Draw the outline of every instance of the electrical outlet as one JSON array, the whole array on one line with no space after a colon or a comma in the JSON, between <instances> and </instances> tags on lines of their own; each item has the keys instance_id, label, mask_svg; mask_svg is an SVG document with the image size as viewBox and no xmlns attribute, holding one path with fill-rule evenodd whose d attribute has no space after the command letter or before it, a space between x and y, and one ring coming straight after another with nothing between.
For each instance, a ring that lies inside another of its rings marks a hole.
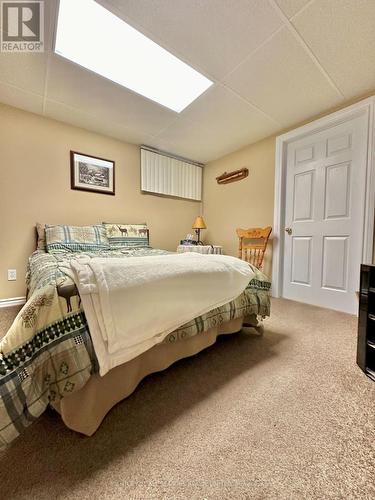
<instances>
[{"instance_id":1,"label":"electrical outlet","mask_svg":"<svg viewBox=\"0 0 375 500\"><path fill-rule=\"evenodd\" d=\"M16 281L17 277L17 273L16 269L8 269L8 281Z\"/></svg>"}]
</instances>

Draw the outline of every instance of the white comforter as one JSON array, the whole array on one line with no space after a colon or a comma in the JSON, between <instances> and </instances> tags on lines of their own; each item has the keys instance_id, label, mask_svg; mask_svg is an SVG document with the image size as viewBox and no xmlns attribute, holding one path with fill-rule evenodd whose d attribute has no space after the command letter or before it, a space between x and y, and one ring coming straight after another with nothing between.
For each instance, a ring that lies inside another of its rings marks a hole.
<instances>
[{"instance_id":1,"label":"white comforter","mask_svg":"<svg viewBox=\"0 0 375 500\"><path fill-rule=\"evenodd\" d=\"M240 295L255 274L248 264L236 258L227 256L188 253L184 254L128 258L128 259L79 258L71 262L74 278L78 287L102 376L112 368L136 357L164 339L167 334L194 318L226 303Z\"/></svg>"}]
</instances>

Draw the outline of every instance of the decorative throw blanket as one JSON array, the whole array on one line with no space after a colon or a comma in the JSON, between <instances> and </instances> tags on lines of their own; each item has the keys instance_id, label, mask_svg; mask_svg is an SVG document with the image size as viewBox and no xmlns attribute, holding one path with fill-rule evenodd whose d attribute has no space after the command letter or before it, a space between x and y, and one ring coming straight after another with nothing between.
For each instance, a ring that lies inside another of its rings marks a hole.
<instances>
[{"instance_id":1,"label":"decorative throw blanket","mask_svg":"<svg viewBox=\"0 0 375 500\"><path fill-rule=\"evenodd\" d=\"M100 375L105 375L109 370L134 358L162 341L171 332L188 321L232 300L241 294L255 274L247 263L233 257L216 255L204 255L192 254L168 255L127 259L79 258L71 262L75 281L81 297L100 369Z\"/></svg>"}]
</instances>

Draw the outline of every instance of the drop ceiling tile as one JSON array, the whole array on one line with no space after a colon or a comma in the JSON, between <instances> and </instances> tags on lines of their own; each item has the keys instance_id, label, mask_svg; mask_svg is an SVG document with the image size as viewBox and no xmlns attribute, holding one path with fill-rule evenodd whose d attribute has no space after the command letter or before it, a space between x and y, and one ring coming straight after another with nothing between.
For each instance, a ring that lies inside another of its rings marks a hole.
<instances>
[{"instance_id":1,"label":"drop ceiling tile","mask_svg":"<svg viewBox=\"0 0 375 500\"><path fill-rule=\"evenodd\" d=\"M87 111L99 117L101 121L115 122L129 128L139 130L150 135L155 135L175 120L177 114L106 79L54 54L51 58L47 94L48 99L66 104L79 110Z\"/></svg>"},{"instance_id":2,"label":"drop ceiling tile","mask_svg":"<svg viewBox=\"0 0 375 500\"><path fill-rule=\"evenodd\" d=\"M187 140L185 134L191 124L185 123L181 127L181 134L176 134L174 137L179 141L178 145L173 142L160 137L154 137L145 144L160 150L161 151L173 154L189 160L204 163L208 162L216 153L218 149L223 150L224 152L225 147L223 147L216 142L213 150L212 146L213 140L210 146L207 141L201 141L199 135L203 133L201 128L197 129L195 137L198 137L195 141ZM220 152L218 156L222 156Z\"/></svg>"},{"instance_id":3,"label":"drop ceiling tile","mask_svg":"<svg viewBox=\"0 0 375 500\"><path fill-rule=\"evenodd\" d=\"M279 32L239 67L226 79L226 84L285 126L289 126L308 118L338 104L342 99L329 83L294 36L285 28Z\"/></svg>"},{"instance_id":4,"label":"drop ceiling tile","mask_svg":"<svg viewBox=\"0 0 375 500\"><path fill-rule=\"evenodd\" d=\"M300 11L310 0L275 0L286 16L289 18L293 17L296 13Z\"/></svg>"},{"instance_id":5,"label":"drop ceiling tile","mask_svg":"<svg viewBox=\"0 0 375 500\"><path fill-rule=\"evenodd\" d=\"M247 145L248 145L248 142L245 143L236 141L229 141L224 144L219 143L214 140L210 140L210 135L203 132L201 136L208 139L200 144L195 143L187 144L189 145L179 144L176 148L176 154L189 159L206 164L222 157L230 153L238 150Z\"/></svg>"},{"instance_id":6,"label":"drop ceiling tile","mask_svg":"<svg viewBox=\"0 0 375 500\"><path fill-rule=\"evenodd\" d=\"M153 147L163 152L178 156L184 159L188 160L203 163L207 163L208 159L199 147L195 148L195 149L191 147L182 145L177 145L165 140L157 139L153 139L145 144L147 145Z\"/></svg>"},{"instance_id":7,"label":"drop ceiling tile","mask_svg":"<svg viewBox=\"0 0 375 500\"><path fill-rule=\"evenodd\" d=\"M250 106L223 86L218 85L208 91L190 106L186 112L172 125L161 133L159 138L172 143L178 148L178 153L200 161L212 160L220 155L261 139L274 133L281 128L280 126Z\"/></svg>"},{"instance_id":8,"label":"drop ceiling tile","mask_svg":"<svg viewBox=\"0 0 375 500\"><path fill-rule=\"evenodd\" d=\"M130 143L139 144L146 143L152 138L145 133L126 128L120 124L101 120L100 116L93 114L56 102L50 100L46 100L45 109L45 115L53 119L75 126Z\"/></svg>"},{"instance_id":9,"label":"drop ceiling tile","mask_svg":"<svg viewBox=\"0 0 375 500\"><path fill-rule=\"evenodd\" d=\"M219 143L216 139L216 135L214 131L199 123L191 122L185 118L181 118L175 122L172 126L163 132L158 139L174 144L175 148L173 152L177 153L190 159L203 162L210 158L213 152L212 147L214 144L217 149Z\"/></svg>"},{"instance_id":10,"label":"drop ceiling tile","mask_svg":"<svg viewBox=\"0 0 375 500\"><path fill-rule=\"evenodd\" d=\"M42 114L43 110L43 97L6 84L0 83L0 102L15 107L34 113L38 114Z\"/></svg>"},{"instance_id":11,"label":"drop ceiling tile","mask_svg":"<svg viewBox=\"0 0 375 500\"><path fill-rule=\"evenodd\" d=\"M107 0L107 4L112 4L116 9L115 13L121 12L121 17L175 55L184 59L194 67L209 76L220 78L230 71L237 65L252 51L277 29L281 26L282 21L267 0L160 0L156 1L144 0Z\"/></svg>"},{"instance_id":12,"label":"drop ceiling tile","mask_svg":"<svg viewBox=\"0 0 375 500\"><path fill-rule=\"evenodd\" d=\"M217 84L208 90L188 107L181 115L181 116L211 129L222 128L228 134L241 134L241 131L250 135L257 134L262 135L272 129L280 128L280 125L257 110L243 99L221 84Z\"/></svg>"},{"instance_id":13,"label":"drop ceiling tile","mask_svg":"<svg viewBox=\"0 0 375 500\"><path fill-rule=\"evenodd\" d=\"M16 86L20 88L36 94L43 95L44 91L44 85L46 68L47 54L45 53L10 53L0 52L0 82Z\"/></svg>"},{"instance_id":14,"label":"drop ceiling tile","mask_svg":"<svg viewBox=\"0 0 375 500\"><path fill-rule=\"evenodd\" d=\"M176 145L171 142L164 140L159 137L152 137L147 143L143 143L146 145L160 150L166 152L178 155L178 149Z\"/></svg>"},{"instance_id":15,"label":"drop ceiling tile","mask_svg":"<svg viewBox=\"0 0 375 500\"><path fill-rule=\"evenodd\" d=\"M230 143L222 144L217 141L215 135L209 131L200 129L196 129L194 134L189 135L189 140L185 138L175 146L172 152L185 158L202 163L207 163L221 157L230 152L240 148L242 145L237 146L237 144L233 147Z\"/></svg>"},{"instance_id":16,"label":"drop ceiling tile","mask_svg":"<svg viewBox=\"0 0 375 500\"><path fill-rule=\"evenodd\" d=\"M347 98L353 97L375 89L375 60L373 56L375 47L375 0L365 0L316 0L303 11L293 19L293 23L328 73Z\"/></svg>"}]
</instances>

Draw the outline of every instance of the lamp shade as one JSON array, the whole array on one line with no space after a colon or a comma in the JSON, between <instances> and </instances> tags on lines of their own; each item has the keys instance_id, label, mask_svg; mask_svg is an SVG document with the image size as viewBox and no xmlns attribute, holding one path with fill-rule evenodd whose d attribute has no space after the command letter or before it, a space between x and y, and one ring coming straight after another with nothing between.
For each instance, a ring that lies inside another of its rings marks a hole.
<instances>
[{"instance_id":1,"label":"lamp shade","mask_svg":"<svg viewBox=\"0 0 375 500\"><path fill-rule=\"evenodd\" d=\"M194 221L193 225L192 226L193 229L206 229L206 225L202 216L198 216Z\"/></svg>"}]
</instances>

